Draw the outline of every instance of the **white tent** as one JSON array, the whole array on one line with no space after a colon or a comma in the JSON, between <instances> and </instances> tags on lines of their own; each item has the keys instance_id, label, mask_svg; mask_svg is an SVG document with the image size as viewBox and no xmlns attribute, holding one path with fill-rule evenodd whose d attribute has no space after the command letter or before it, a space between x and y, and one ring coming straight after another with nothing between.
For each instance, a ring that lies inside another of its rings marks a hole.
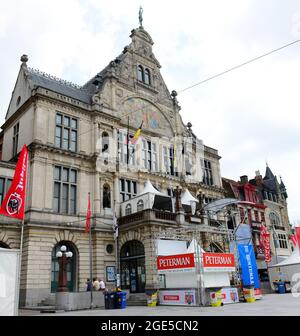
<instances>
[{"instance_id":1,"label":"white tent","mask_svg":"<svg viewBox=\"0 0 300 336\"><path fill-rule=\"evenodd\" d=\"M186 188L181 197L181 202L184 208L184 205L189 206L187 207L191 209L192 214L195 214L196 208L196 203L200 202L193 196L192 195L188 189L187 190Z\"/></svg>"},{"instance_id":2,"label":"white tent","mask_svg":"<svg viewBox=\"0 0 300 336\"><path fill-rule=\"evenodd\" d=\"M153 209L166 211L173 212L173 207L171 197L157 190L148 179L144 188L141 193L138 194L130 199L125 201L121 203L121 215L123 216L143 210L148 209Z\"/></svg>"},{"instance_id":3,"label":"white tent","mask_svg":"<svg viewBox=\"0 0 300 336\"><path fill-rule=\"evenodd\" d=\"M268 267L269 273L270 282L272 288L275 289L273 282L278 280L285 281L290 281L292 288L294 285L294 289L294 290L300 292L299 286L295 286L300 280L300 253L298 246L289 257L279 263Z\"/></svg>"}]
</instances>

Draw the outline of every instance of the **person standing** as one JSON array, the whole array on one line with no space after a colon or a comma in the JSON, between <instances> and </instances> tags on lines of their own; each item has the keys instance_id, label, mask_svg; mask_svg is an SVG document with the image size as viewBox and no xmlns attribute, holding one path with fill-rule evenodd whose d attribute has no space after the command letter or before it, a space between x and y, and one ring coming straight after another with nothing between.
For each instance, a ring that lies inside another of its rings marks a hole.
<instances>
[{"instance_id":1,"label":"person standing","mask_svg":"<svg viewBox=\"0 0 300 336\"><path fill-rule=\"evenodd\" d=\"M98 279L97 278L93 278L93 290L95 291L99 291L100 287L100 284Z\"/></svg>"},{"instance_id":2,"label":"person standing","mask_svg":"<svg viewBox=\"0 0 300 336\"><path fill-rule=\"evenodd\" d=\"M90 279L88 278L86 282L86 291L91 291L92 289L92 283Z\"/></svg>"},{"instance_id":3,"label":"person standing","mask_svg":"<svg viewBox=\"0 0 300 336\"><path fill-rule=\"evenodd\" d=\"M105 283L102 279L101 279L99 283L100 290L99 288L100 291L105 291L106 288Z\"/></svg>"}]
</instances>

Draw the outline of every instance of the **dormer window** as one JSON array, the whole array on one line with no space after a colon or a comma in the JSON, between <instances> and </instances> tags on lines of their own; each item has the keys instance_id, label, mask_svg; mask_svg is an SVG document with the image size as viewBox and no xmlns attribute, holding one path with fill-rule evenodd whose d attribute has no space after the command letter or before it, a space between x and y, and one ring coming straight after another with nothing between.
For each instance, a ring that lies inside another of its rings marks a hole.
<instances>
[{"instance_id":1,"label":"dormer window","mask_svg":"<svg viewBox=\"0 0 300 336\"><path fill-rule=\"evenodd\" d=\"M151 80L150 71L149 69L144 69L143 66L139 65L137 69L138 73L137 72L138 81L142 82L147 85L149 85L151 84Z\"/></svg>"}]
</instances>

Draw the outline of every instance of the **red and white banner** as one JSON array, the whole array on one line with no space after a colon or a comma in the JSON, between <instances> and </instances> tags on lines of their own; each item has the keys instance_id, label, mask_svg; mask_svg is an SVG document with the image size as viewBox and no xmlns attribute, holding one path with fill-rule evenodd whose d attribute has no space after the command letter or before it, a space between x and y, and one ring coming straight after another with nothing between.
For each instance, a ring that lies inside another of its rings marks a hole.
<instances>
[{"instance_id":1,"label":"red and white banner","mask_svg":"<svg viewBox=\"0 0 300 336\"><path fill-rule=\"evenodd\" d=\"M270 233L269 233L264 225L262 225L260 229L260 238L261 244L264 250L265 260L268 264L271 260L271 256L270 241Z\"/></svg>"},{"instance_id":2,"label":"red and white banner","mask_svg":"<svg viewBox=\"0 0 300 336\"><path fill-rule=\"evenodd\" d=\"M0 210L0 214L6 216L18 219L24 219L25 206L26 186L27 169L28 161L28 151L26 145L24 145L20 154L16 167L13 180L11 185L2 203Z\"/></svg>"},{"instance_id":3,"label":"red and white banner","mask_svg":"<svg viewBox=\"0 0 300 336\"><path fill-rule=\"evenodd\" d=\"M196 304L196 292L194 289L178 290L174 289L176 290L159 290L159 303L162 305L176 305L195 306Z\"/></svg>"},{"instance_id":4,"label":"red and white banner","mask_svg":"<svg viewBox=\"0 0 300 336\"><path fill-rule=\"evenodd\" d=\"M160 273L164 272L175 271L193 271L195 267L194 253L189 253L191 254L182 254L167 256L161 256L157 257L157 268Z\"/></svg>"},{"instance_id":5,"label":"red and white banner","mask_svg":"<svg viewBox=\"0 0 300 336\"><path fill-rule=\"evenodd\" d=\"M204 271L209 271L228 272L235 271L235 269L234 254L228 253L203 253L203 263Z\"/></svg>"}]
</instances>

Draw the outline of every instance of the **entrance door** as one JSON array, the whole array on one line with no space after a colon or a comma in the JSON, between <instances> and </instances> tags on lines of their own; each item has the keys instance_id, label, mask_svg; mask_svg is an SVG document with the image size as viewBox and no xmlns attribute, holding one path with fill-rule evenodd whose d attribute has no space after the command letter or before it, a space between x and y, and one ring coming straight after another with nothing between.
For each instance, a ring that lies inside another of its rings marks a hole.
<instances>
[{"instance_id":1,"label":"entrance door","mask_svg":"<svg viewBox=\"0 0 300 336\"><path fill-rule=\"evenodd\" d=\"M121 255L120 259L121 265L121 287L125 289L129 289L131 293L145 293L145 284L146 280L145 271L145 260L144 249L143 244L138 241L134 240L123 245L121 249Z\"/></svg>"}]
</instances>

